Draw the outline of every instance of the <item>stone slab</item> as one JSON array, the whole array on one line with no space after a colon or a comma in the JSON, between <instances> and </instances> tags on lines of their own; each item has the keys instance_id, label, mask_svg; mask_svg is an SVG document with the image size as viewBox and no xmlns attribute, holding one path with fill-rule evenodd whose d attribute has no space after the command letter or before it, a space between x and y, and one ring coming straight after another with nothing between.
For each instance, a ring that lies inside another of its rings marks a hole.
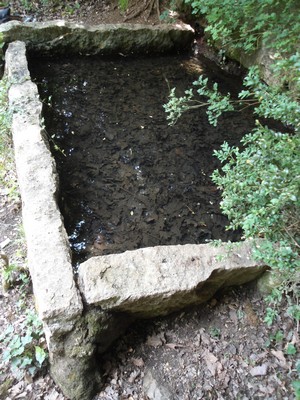
<instances>
[{"instance_id":1,"label":"stone slab","mask_svg":"<svg viewBox=\"0 0 300 400\"><path fill-rule=\"evenodd\" d=\"M71 262L69 243L57 203L58 182L54 160L49 150L46 135L41 122L42 105L40 101L36 85L31 81L27 65L25 44L21 42L15 42L9 45L6 54L6 74L11 83L9 91L9 102L12 113L12 130L18 178L22 200L23 223L27 243L28 261L38 312L43 321L48 321L62 317L62 322L60 327L63 331L63 321L71 321L81 314L83 308L81 298L75 284Z\"/></svg>"},{"instance_id":2,"label":"stone slab","mask_svg":"<svg viewBox=\"0 0 300 400\"><path fill-rule=\"evenodd\" d=\"M151 53L149 54L172 52L181 50L189 50L194 37L194 31L189 25L181 24L162 24L151 26L152 25L130 24L106 24L91 26L68 22L62 20L46 22L26 23L15 21L0 25L0 32L3 36L3 43L9 43L15 41L24 41L28 50L39 55L48 54L51 50L51 55L58 54L80 54L85 55L108 54L144 54Z\"/></svg>"},{"instance_id":3,"label":"stone slab","mask_svg":"<svg viewBox=\"0 0 300 400\"><path fill-rule=\"evenodd\" d=\"M125 253L96 257L92 258L80 265L78 273L78 284L85 301L89 306L98 307L103 310L127 312L141 318L147 318L166 314L187 306L204 302L211 298L217 290L224 286L239 285L255 279L264 271L264 267L252 258L252 242L244 242L235 245L224 244L218 247L208 244L192 244L172 246L160 246L124 252Z\"/></svg>"}]
</instances>

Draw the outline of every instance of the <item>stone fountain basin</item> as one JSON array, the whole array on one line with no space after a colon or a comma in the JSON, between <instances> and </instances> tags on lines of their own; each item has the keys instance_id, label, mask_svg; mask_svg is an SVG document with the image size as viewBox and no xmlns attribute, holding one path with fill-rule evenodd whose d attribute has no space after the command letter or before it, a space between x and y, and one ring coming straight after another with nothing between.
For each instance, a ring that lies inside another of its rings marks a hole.
<instances>
[{"instance_id":1,"label":"stone fountain basin","mask_svg":"<svg viewBox=\"0 0 300 400\"><path fill-rule=\"evenodd\" d=\"M10 43L5 56L6 74L11 83L9 91L9 102L13 117L12 129L17 170L22 200L23 219L28 251L28 261L38 313L43 322L50 356L51 374L66 396L72 399L91 399L101 380L96 368L95 355L105 351L118 336L137 318L150 318L166 314L182 308L207 301L219 289L226 286L239 285L255 279L266 269L252 258L253 243L243 242L229 246L225 243L217 248L209 244L172 246L159 246L92 258L79 266L78 276L74 276L71 260L69 242L58 206L59 186L55 163L51 154L43 126L42 107L36 86L31 80L26 57L26 51L44 54L61 54L66 51L83 54L97 54L119 52L151 52L155 50L161 52L184 49L193 39L191 28L168 25L149 27L133 25L86 27L61 22L23 25L17 22L12 22L0 27L5 43Z\"/></svg>"}]
</instances>

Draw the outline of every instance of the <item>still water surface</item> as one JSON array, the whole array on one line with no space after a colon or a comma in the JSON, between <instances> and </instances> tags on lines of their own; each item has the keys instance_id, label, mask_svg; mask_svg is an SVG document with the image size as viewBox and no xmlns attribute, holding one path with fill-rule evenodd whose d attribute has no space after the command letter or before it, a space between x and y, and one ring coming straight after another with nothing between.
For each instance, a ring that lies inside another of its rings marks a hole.
<instances>
[{"instance_id":1,"label":"still water surface","mask_svg":"<svg viewBox=\"0 0 300 400\"><path fill-rule=\"evenodd\" d=\"M44 109L45 125L60 176L61 198L60 205L74 256L74 262L81 261L93 255L115 253L148 246L195 243L204 243L210 239L237 240L240 234L224 230L228 220L219 211L220 195L210 178L212 172L219 164L213 153L225 140L232 144L238 144L241 137L254 126L251 112L230 113L222 117L216 128L208 124L205 110L201 109L185 114L175 127L169 127L162 105L167 101L169 88L176 87L180 95L202 73L219 84L222 91L236 93L241 86L237 78L228 76L206 61L188 57L171 57L139 57L55 59L31 60L30 65L31 74L38 84L45 105Z\"/></svg>"}]
</instances>

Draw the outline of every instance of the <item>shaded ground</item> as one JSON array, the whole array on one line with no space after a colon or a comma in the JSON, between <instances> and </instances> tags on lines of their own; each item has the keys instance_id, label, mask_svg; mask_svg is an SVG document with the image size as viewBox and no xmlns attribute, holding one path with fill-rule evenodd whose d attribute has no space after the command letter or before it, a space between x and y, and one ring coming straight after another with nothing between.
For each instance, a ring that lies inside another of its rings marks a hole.
<instances>
[{"instance_id":1,"label":"shaded ground","mask_svg":"<svg viewBox=\"0 0 300 400\"><path fill-rule=\"evenodd\" d=\"M283 331L290 340L296 340L291 322L286 316L281 315L278 320L281 331L266 328L262 320L265 311L262 301L252 284L242 288L230 289L214 298L206 305L184 312L148 323L142 322L138 324L116 344L113 353L104 358L103 368L107 377L107 384L104 390L98 395L97 399L146 399L144 387L151 398L160 399L188 400L209 399L294 399L289 382L294 375L293 368L293 357L285 355L286 341L282 339Z\"/></svg>"},{"instance_id":2,"label":"shaded ground","mask_svg":"<svg viewBox=\"0 0 300 400\"><path fill-rule=\"evenodd\" d=\"M265 311L265 305L255 288L251 286L230 290L212 299L209 304L162 319L137 324L113 346L112 352L99 361L104 371L106 383L95 399L148 399L144 386L148 387L147 392L151 399L197 400L202 399L295 399L291 385L292 380L296 379L295 365L298 355L286 355L287 343L298 343L298 335L295 327L287 315L281 310L274 326L269 329L263 322ZM13 377L9 370L9 366L0 363L0 399L25 399L66 400L49 376L47 372L33 379L27 374L24 379ZM0 242L5 253L9 256L10 262L20 266L24 265L24 245L19 242L20 202L11 198L7 190L1 186L0 195ZM51 13L39 7L38 19L58 17L89 22L122 22L123 18L117 9L106 2L87 1L77 10L66 12L66 8ZM2 289L0 295L0 332L11 324L18 333L25 318L24 308L20 307L20 299L28 308L33 308L34 301L30 292L22 290L19 284L15 288L6 293ZM11 1L12 8L23 13L24 9L18 6L24 2ZM0 342L0 357L5 346ZM6 179L15 180L13 174L9 174ZM139 16L138 21L142 22L143 17Z\"/></svg>"},{"instance_id":3,"label":"shaded ground","mask_svg":"<svg viewBox=\"0 0 300 400\"><path fill-rule=\"evenodd\" d=\"M157 11L155 4L149 16L150 7L146 8L143 12L143 4L149 3L149 1L143 1L135 7L129 7L127 11L122 11L118 6L118 0L110 0L99 1L95 0L77 1L39 1L28 2L15 0L10 2L12 15L29 16L38 21L58 19L63 19L87 24L118 23L122 22L143 23L155 24L159 23ZM161 14L165 9L166 0L159 3ZM139 9L141 12L134 16ZM130 0L129 4L134 3Z\"/></svg>"}]
</instances>

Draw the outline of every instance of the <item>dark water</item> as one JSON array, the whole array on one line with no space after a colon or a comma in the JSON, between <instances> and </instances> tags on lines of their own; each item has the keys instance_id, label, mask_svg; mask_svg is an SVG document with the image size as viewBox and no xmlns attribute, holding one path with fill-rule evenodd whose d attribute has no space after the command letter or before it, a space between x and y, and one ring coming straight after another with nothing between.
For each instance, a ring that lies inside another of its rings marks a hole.
<instances>
[{"instance_id":1,"label":"dark water","mask_svg":"<svg viewBox=\"0 0 300 400\"><path fill-rule=\"evenodd\" d=\"M220 196L210 178L212 171L219 165L217 159L211 155L225 141L237 144L242 136L252 128L253 122L251 112L231 113L224 116L216 129L208 124L204 108L188 113L173 127L168 126L162 105L166 102L170 87L176 86L181 94L201 72L219 84L224 92L237 92L239 88L236 78L225 76L213 65L187 57L93 58L30 60L30 70L38 85L45 104L44 115L46 128L57 163L61 187L61 209L72 247L75 261L86 259L92 255L114 253L148 246L193 243L203 243L209 239L237 240L240 234L224 230L228 220L219 211Z\"/></svg>"}]
</instances>

